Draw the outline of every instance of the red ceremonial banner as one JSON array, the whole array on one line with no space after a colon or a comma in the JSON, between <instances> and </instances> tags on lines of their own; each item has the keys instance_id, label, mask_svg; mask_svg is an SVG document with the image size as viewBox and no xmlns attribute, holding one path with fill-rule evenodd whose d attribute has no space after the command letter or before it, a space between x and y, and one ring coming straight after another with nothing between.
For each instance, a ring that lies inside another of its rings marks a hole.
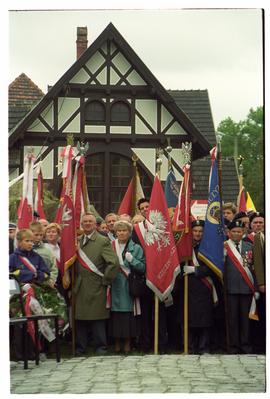
<instances>
[{"instance_id":1,"label":"red ceremonial banner","mask_svg":"<svg viewBox=\"0 0 270 399\"><path fill-rule=\"evenodd\" d=\"M177 275L180 271L180 267L176 248L172 231L171 224L165 197L159 178L156 176L153 187L150 200L148 218L145 222L142 234L145 243L144 248L146 259L146 280L147 284L155 293L161 301L165 300L170 294L173 288L175 279Z\"/></svg>"},{"instance_id":2,"label":"red ceremonial banner","mask_svg":"<svg viewBox=\"0 0 270 399\"><path fill-rule=\"evenodd\" d=\"M64 288L68 288L70 281L68 271L69 267L75 262L76 258L76 243L75 212L73 204L71 198L65 194L62 209L62 219L61 224L62 230L61 235L60 258L60 269L62 277L63 283Z\"/></svg>"}]
</instances>

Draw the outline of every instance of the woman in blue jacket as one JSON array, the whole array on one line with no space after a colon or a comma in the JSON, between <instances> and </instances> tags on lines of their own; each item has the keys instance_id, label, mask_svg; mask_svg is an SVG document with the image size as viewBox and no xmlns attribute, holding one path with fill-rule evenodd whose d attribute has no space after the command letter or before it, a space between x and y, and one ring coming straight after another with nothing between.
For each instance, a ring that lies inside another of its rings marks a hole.
<instances>
[{"instance_id":1,"label":"woman in blue jacket","mask_svg":"<svg viewBox=\"0 0 270 399\"><path fill-rule=\"evenodd\" d=\"M139 298L132 298L129 293L128 276L131 270L143 274L145 271L145 259L142 247L139 245L133 242L131 238L132 226L128 221L121 220L114 223L114 228L117 238L112 245L118 256L120 264L120 270L116 278L113 280L111 294L112 301L111 308L111 314L109 331L111 336L115 339L115 352L121 352L121 343L123 340L124 346L124 352L126 353L130 352L131 346L130 347L131 338L135 337L139 335L138 326L140 311Z\"/></svg>"}]
</instances>

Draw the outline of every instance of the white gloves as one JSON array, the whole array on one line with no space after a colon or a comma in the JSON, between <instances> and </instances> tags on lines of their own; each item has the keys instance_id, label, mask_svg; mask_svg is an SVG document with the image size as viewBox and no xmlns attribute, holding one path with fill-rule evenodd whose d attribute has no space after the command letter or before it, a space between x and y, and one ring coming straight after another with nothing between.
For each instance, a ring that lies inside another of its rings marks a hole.
<instances>
[{"instance_id":1,"label":"white gloves","mask_svg":"<svg viewBox=\"0 0 270 399\"><path fill-rule=\"evenodd\" d=\"M133 256L130 252L126 252L125 257L125 258L128 262L132 262L133 258Z\"/></svg>"},{"instance_id":2,"label":"white gloves","mask_svg":"<svg viewBox=\"0 0 270 399\"><path fill-rule=\"evenodd\" d=\"M260 293L259 292L255 292L254 297L255 295L255 300L258 300L260 297Z\"/></svg>"}]
</instances>

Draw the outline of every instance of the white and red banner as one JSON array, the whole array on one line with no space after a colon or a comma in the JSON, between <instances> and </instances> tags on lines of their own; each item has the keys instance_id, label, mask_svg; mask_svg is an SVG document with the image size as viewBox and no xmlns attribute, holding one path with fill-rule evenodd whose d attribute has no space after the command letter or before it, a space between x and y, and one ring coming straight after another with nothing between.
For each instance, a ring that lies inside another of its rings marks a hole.
<instances>
[{"instance_id":1,"label":"white and red banner","mask_svg":"<svg viewBox=\"0 0 270 399\"><path fill-rule=\"evenodd\" d=\"M72 177L72 167L73 149L71 145L67 145L63 150L61 153L62 162L63 166L62 176L63 184L60 199L59 205L56 214L55 219L55 223L61 224L64 196L67 195L71 195L72 186L71 188Z\"/></svg>"},{"instance_id":2,"label":"white and red banner","mask_svg":"<svg viewBox=\"0 0 270 399\"><path fill-rule=\"evenodd\" d=\"M29 228L29 224L33 221L33 169L35 158L34 153L29 153L25 156L24 163L23 191L22 195L18 209L18 220L17 225L19 230Z\"/></svg>"},{"instance_id":3,"label":"white and red banner","mask_svg":"<svg viewBox=\"0 0 270 399\"><path fill-rule=\"evenodd\" d=\"M76 235L75 216L75 212L73 204L71 198L66 194L63 199L61 218L61 226L62 230L61 235L60 258L60 270L62 277L63 284L64 288L68 288L70 284L70 279L68 270L71 265L75 262L76 258Z\"/></svg>"},{"instance_id":4,"label":"white and red banner","mask_svg":"<svg viewBox=\"0 0 270 399\"><path fill-rule=\"evenodd\" d=\"M192 258L192 253L193 249L192 244L191 218L190 214L191 204L190 197L191 193L190 174L190 165L186 164L183 168L184 174L184 178L180 189L178 203L175 209L173 221L173 231L177 233L178 231L179 238L176 233L176 244L178 255L180 262L186 261Z\"/></svg>"},{"instance_id":5,"label":"white and red banner","mask_svg":"<svg viewBox=\"0 0 270 399\"><path fill-rule=\"evenodd\" d=\"M173 288L176 276L180 273L180 267L176 247L171 227L171 224L166 201L162 186L158 176L156 176L152 190L149 207L148 219L145 222L143 230L141 229L139 234L144 243L144 250L146 258L146 282L150 289L163 301L169 296Z\"/></svg>"},{"instance_id":6,"label":"white and red banner","mask_svg":"<svg viewBox=\"0 0 270 399\"><path fill-rule=\"evenodd\" d=\"M40 162L37 171L37 187L36 192L34 205L34 209L38 214L40 219L46 219L46 216L44 211L43 202L43 178L42 174L41 165Z\"/></svg>"}]
</instances>

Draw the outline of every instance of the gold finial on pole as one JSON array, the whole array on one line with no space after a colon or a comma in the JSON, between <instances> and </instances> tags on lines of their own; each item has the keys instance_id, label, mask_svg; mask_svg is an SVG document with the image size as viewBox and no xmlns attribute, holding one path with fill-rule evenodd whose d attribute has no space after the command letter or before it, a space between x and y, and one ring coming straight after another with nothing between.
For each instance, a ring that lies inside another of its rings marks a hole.
<instances>
[{"instance_id":1,"label":"gold finial on pole","mask_svg":"<svg viewBox=\"0 0 270 399\"><path fill-rule=\"evenodd\" d=\"M136 164L139 158L138 157L134 152L131 158L133 162L133 165L136 166Z\"/></svg>"},{"instance_id":2,"label":"gold finial on pole","mask_svg":"<svg viewBox=\"0 0 270 399\"><path fill-rule=\"evenodd\" d=\"M163 153L164 153L162 148L157 148L156 151L156 175L157 173L160 179L161 171L161 166L163 161L162 160Z\"/></svg>"},{"instance_id":3,"label":"gold finial on pole","mask_svg":"<svg viewBox=\"0 0 270 399\"><path fill-rule=\"evenodd\" d=\"M74 146L74 135L72 133L68 133L66 136L67 144L68 145Z\"/></svg>"},{"instance_id":4,"label":"gold finial on pole","mask_svg":"<svg viewBox=\"0 0 270 399\"><path fill-rule=\"evenodd\" d=\"M237 159L239 160L239 164L238 168L239 172L239 182L240 190L243 186L243 162L244 158L241 154Z\"/></svg>"},{"instance_id":5,"label":"gold finial on pole","mask_svg":"<svg viewBox=\"0 0 270 399\"><path fill-rule=\"evenodd\" d=\"M170 138L167 139L168 144L166 148L166 152L168 153L168 173L172 165L171 158L171 153L173 148L172 147L170 144Z\"/></svg>"}]
</instances>

